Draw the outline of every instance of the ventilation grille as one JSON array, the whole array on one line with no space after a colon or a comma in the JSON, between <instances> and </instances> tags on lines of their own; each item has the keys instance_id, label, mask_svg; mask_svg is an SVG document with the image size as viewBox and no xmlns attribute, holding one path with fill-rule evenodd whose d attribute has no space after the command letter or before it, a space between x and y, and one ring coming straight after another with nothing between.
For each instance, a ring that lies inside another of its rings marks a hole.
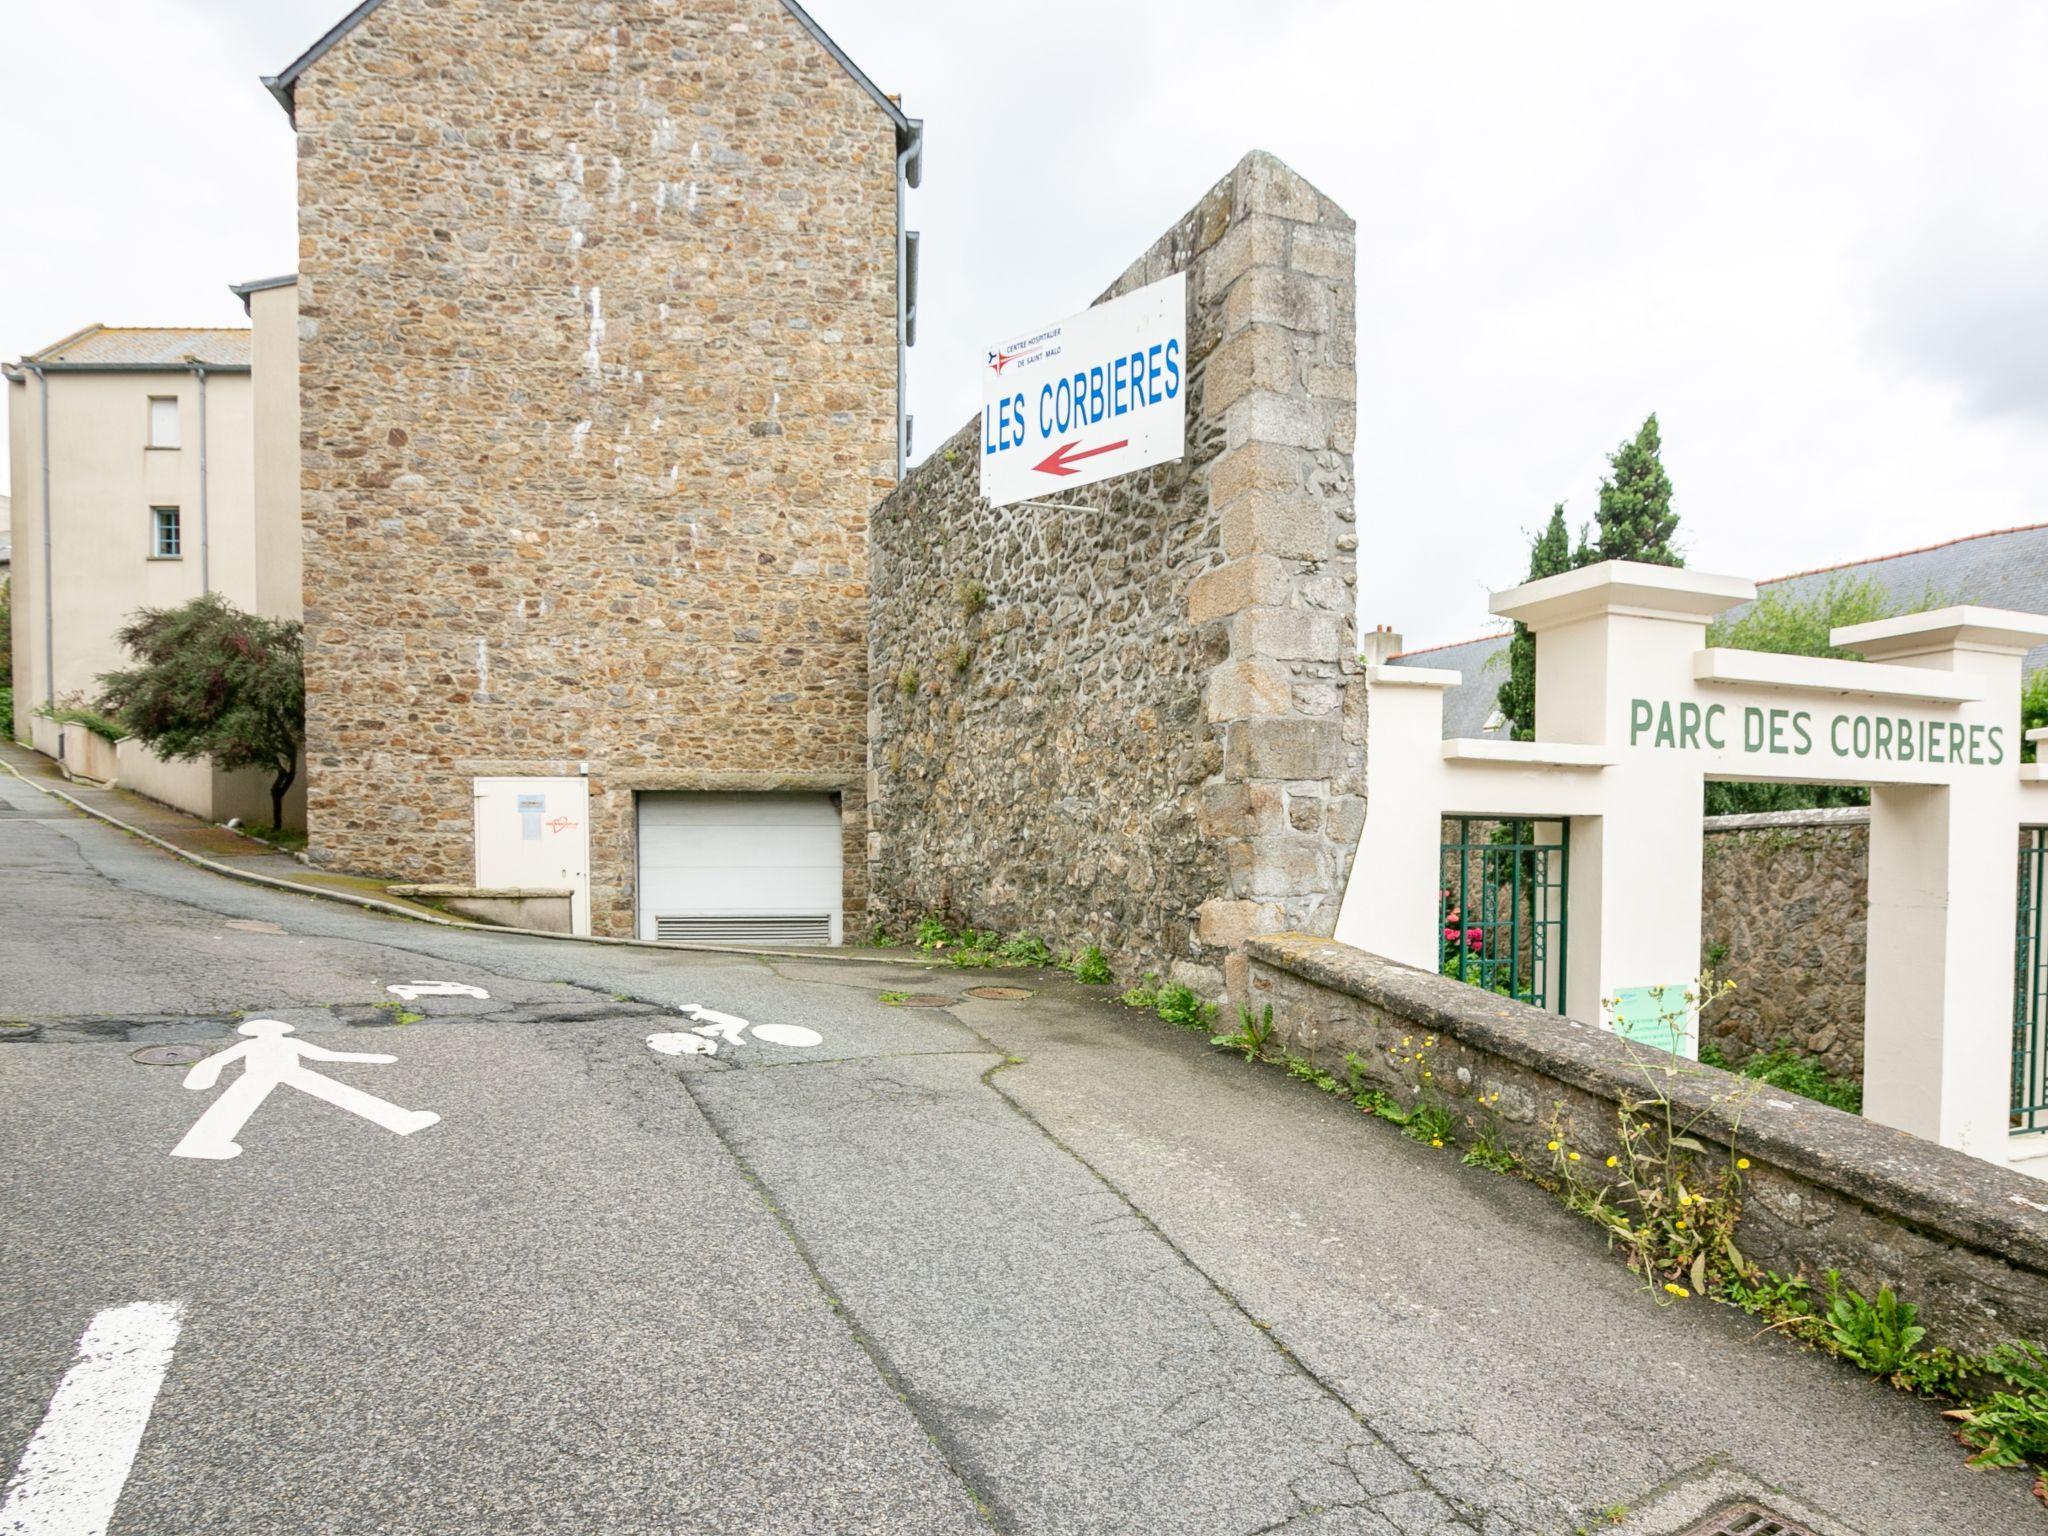
<instances>
[{"instance_id":1,"label":"ventilation grille","mask_svg":"<svg viewBox=\"0 0 2048 1536\"><path fill-rule=\"evenodd\" d=\"M656 915L656 940L663 942L828 946L831 942L831 923L829 913L807 914L740 915Z\"/></svg>"}]
</instances>

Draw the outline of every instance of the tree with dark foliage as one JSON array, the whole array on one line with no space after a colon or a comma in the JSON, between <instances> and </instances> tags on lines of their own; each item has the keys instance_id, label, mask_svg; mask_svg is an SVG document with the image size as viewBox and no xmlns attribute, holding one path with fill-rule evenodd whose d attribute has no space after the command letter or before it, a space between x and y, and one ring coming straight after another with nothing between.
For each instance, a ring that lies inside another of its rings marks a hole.
<instances>
[{"instance_id":1,"label":"tree with dark foliage","mask_svg":"<svg viewBox=\"0 0 2048 1536\"><path fill-rule=\"evenodd\" d=\"M209 757L221 769L260 768L272 773L273 830L282 830L282 801L295 779L304 731L304 690L301 623L243 613L219 595L208 595L170 609L145 609L135 614L116 636L140 665L102 675L101 706L160 756L178 761Z\"/></svg>"}]
</instances>

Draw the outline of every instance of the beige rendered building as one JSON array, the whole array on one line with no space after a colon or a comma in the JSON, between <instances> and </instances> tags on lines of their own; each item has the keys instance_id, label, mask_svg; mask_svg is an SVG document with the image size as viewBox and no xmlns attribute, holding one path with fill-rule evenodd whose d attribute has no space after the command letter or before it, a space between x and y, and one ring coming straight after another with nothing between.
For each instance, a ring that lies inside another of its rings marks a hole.
<instances>
[{"instance_id":1,"label":"beige rendered building","mask_svg":"<svg viewBox=\"0 0 2048 1536\"><path fill-rule=\"evenodd\" d=\"M94 699L101 675L130 662L115 634L132 613L217 592L242 609L291 618L299 613L296 445L295 310L289 281L249 286L255 329L88 327L6 368L11 461L12 625L16 735L55 754L59 736L36 712ZM268 796L242 794L244 774L219 774L206 764L162 764L134 743L121 744L118 777L130 786L205 816L252 815ZM80 739L92 762L66 750L67 765L96 778L115 777L113 750Z\"/></svg>"},{"instance_id":2,"label":"beige rendered building","mask_svg":"<svg viewBox=\"0 0 2048 1536\"><path fill-rule=\"evenodd\" d=\"M250 332L232 329L115 328L94 324L7 369L14 560L14 656L17 714L96 695L99 675L127 663L114 632L136 609L174 605L213 590L250 609L256 604Z\"/></svg>"}]
</instances>

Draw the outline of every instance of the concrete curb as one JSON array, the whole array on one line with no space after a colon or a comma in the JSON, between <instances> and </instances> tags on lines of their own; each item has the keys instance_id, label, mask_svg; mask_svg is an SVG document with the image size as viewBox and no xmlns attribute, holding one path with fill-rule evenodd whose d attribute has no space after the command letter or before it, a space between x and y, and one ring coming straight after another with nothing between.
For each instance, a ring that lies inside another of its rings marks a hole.
<instances>
[{"instance_id":1,"label":"concrete curb","mask_svg":"<svg viewBox=\"0 0 2048 1536\"><path fill-rule=\"evenodd\" d=\"M474 933L544 939L562 943L635 948L674 953L726 954L767 960L801 958L848 964L886 964L924 969L924 962L910 958L866 953L853 955L830 949L773 949L658 942L598 936L584 936L476 923L423 912L388 902L236 868L199 855L84 802L56 788L35 781L1 758L0 767L29 787L64 802L85 815L149 843L197 867L226 878L404 918L411 921Z\"/></svg>"}]
</instances>

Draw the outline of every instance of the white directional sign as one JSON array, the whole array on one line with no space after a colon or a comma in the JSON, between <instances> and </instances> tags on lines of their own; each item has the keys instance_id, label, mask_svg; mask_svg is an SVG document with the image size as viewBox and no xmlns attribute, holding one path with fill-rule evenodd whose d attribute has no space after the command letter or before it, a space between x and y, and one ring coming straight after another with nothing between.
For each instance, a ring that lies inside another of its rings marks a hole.
<instances>
[{"instance_id":1,"label":"white directional sign","mask_svg":"<svg viewBox=\"0 0 2048 1536\"><path fill-rule=\"evenodd\" d=\"M1180 457L1185 450L1186 275L1175 275L988 350L982 368L983 391L981 493L995 507L1074 488Z\"/></svg>"}]
</instances>

